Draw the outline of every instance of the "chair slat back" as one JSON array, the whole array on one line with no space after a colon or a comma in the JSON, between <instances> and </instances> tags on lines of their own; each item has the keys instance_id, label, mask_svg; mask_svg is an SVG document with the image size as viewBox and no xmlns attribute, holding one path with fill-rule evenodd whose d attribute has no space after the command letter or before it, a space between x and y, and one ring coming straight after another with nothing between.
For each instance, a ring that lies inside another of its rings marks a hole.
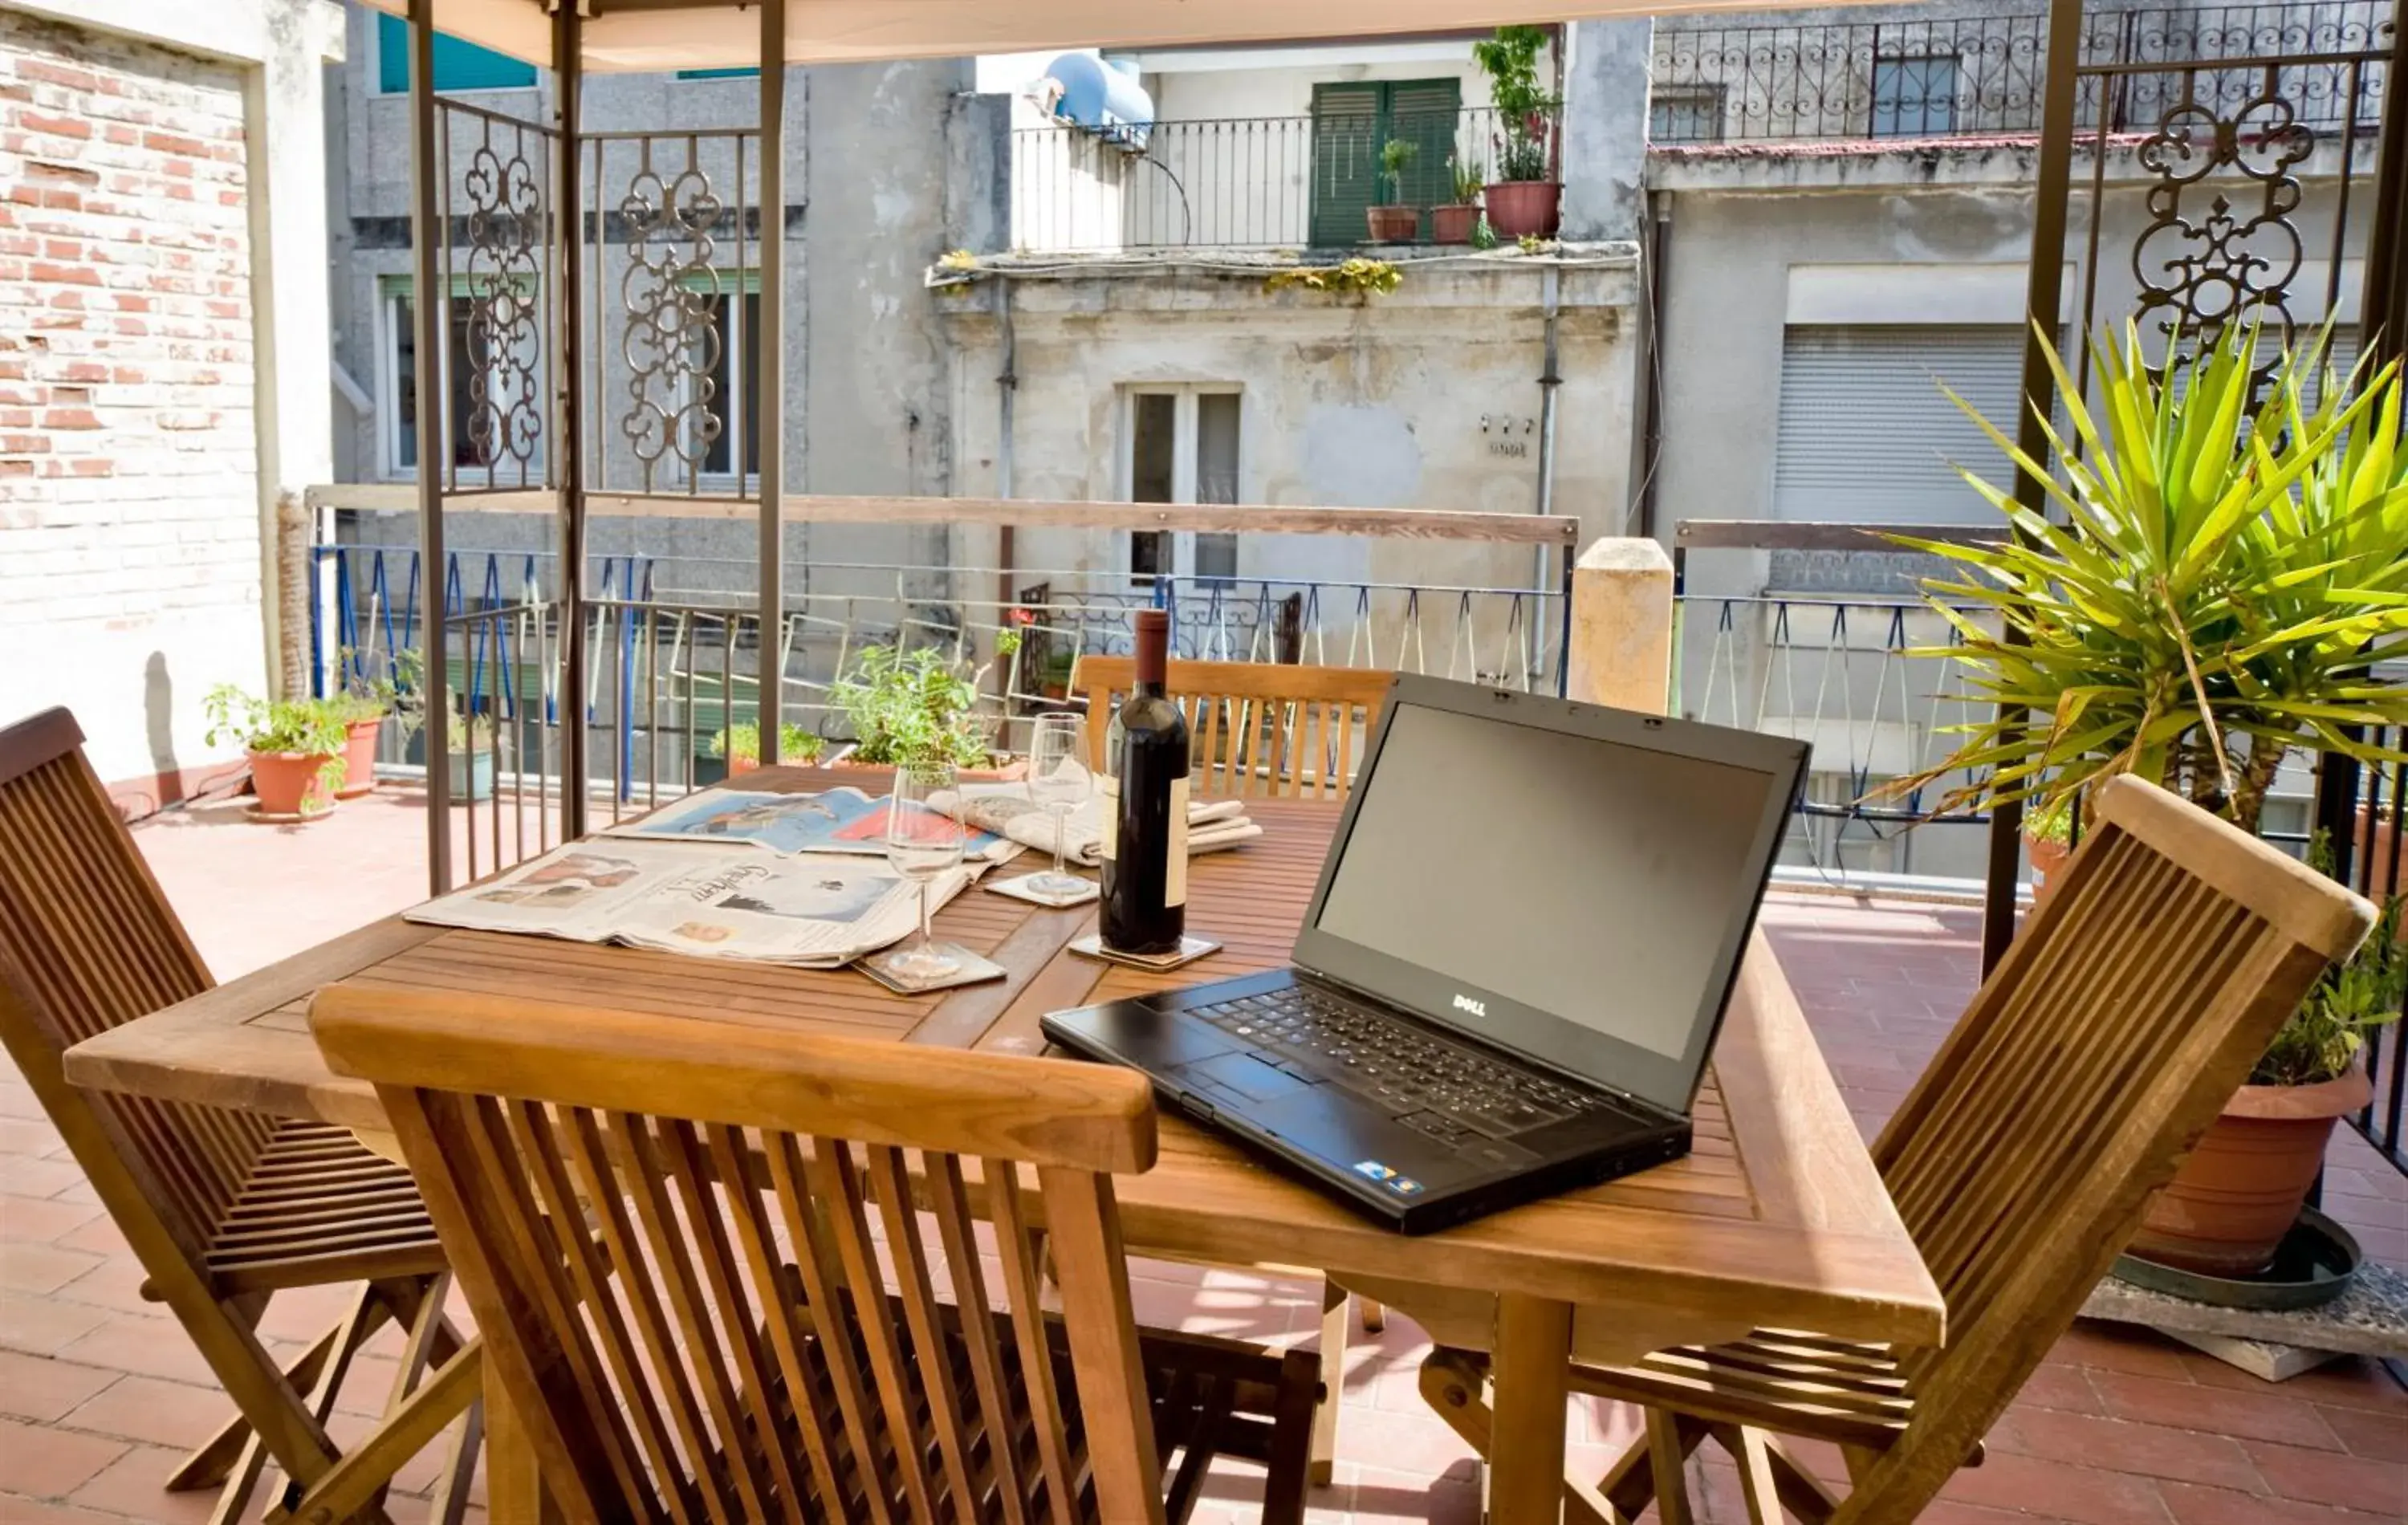
<instances>
[{"instance_id":1,"label":"chair slat back","mask_svg":"<svg viewBox=\"0 0 2408 1525\"><path fill-rule=\"evenodd\" d=\"M196 1258L274 1127L268 1118L138 1098L93 1095L66 1086L60 1064L64 1051L80 1041L205 991L213 982L81 750L82 734L69 712L56 708L0 730L0 1035L114 1211L152 1211L188 1254ZM138 1200L108 1190L109 1180L130 1170Z\"/></svg>"},{"instance_id":2,"label":"chair slat back","mask_svg":"<svg viewBox=\"0 0 2408 1525\"><path fill-rule=\"evenodd\" d=\"M494 1369L524 1418L550 1489L570 1520L1052 1522L1161 1519L1163 1500L1110 1175L1151 1168L1155 1118L1142 1077L1096 1066L946 1051L916 1051L906 1066L893 1045L476 997L332 985L314 1000L312 1028L335 1069L374 1081L473 1307ZM1053 1244L1065 1314L1049 1320L1039 1302L1039 1210Z\"/></svg>"},{"instance_id":3,"label":"chair slat back","mask_svg":"<svg viewBox=\"0 0 2408 1525\"><path fill-rule=\"evenodd\" d=\"M2126 777L2100 791L2097 827L2085 841L2054 897L2023 931L1873 1147L1890 1194L1948 1303L1945 1347L1906 1353L1902 1365L1916 1396L1915 1414L1901 1442L1861 1479L1843 1519L1910 1519L1956 1469L2063 1331L2132 1232L2150 1195L2165 1183L2329 961L2353 950L2372 922L2372 909L2341 886L2167 792Z\"/></svg>"},{"instance_id":4,"label":"chair slat back","mask_svg":"<svg viewBox=\"0 0 2408 1525\"><path fill-rule=\"evenodd\" d=\"M1171 660L1166 674L1166 690L1190 722L1194 786L1197 795L1344 798L1351 789L1359 755L1394 679L1391 670L1266 663ZM1086 703L1092 765L1104 766L1105 725L1113 709L1134 688L1134 658L1089 654L1080 658L1071 687Z\"/></svg>"}]
</instances>

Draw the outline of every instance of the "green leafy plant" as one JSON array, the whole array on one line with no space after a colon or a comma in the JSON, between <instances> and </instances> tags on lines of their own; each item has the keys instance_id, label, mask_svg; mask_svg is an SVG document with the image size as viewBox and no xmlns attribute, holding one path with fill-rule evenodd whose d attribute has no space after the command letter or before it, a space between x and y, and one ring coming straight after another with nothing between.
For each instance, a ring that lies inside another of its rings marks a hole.
<instances>
[{"instance_id":1,"label":"green leafy plant","mask_svg":"<svg viewBox=\"0 0 2408 1525\"><path fill-rule=\"evenodd\" d=\"M1503 181L1533 181L1548 180L1551 167L1549 147L1555 119L1560 108L1561 98L1545 90L1538 79L1538 58L1549 40L1545 28L1523 25L1499 27L1492 37L1473 43L1474 60L1489 78L1491 100L1500 122L1497 175Z\"/></svg>"},{"instance_id":2,"label":"green leafy plant","mask_svg":"<svg viewBox=\"0 0 2408 1525\"><path fill-rule=\"evenodd\" d=\"M2024 836L2035 842L2071 846L2072 838L2073 812L2072 803L2069 800L2033 810L2026 815L2023 826Z\"/></svg>"},{"instance_id":3,"label":"green leafy plant","mask_svg":"<svg viewBox=\"0 0 2408 1525\"><path fill-rule=\"evenodd\" d=\"M2385 902L2375 928L2355 956L2329 968L2296 1013L2284 1025L2251 1075L2252 1085L2296 1086L2318 1084L2338 1078L2349 1071L2370 1032L2400 1018L2404 999L2408 999L2408 946L2401 945L2401 928L2403 914L2408 914L2408 897L2393 896ZM2311 864L2329 874L2334 866L2328 838L2320 831L2309 849Z\"/></svg>"},{"instance_id":4,"label":"green leafy plant","mask_svg":"<svg viewBox=\"0 0 2408 1525\"><path fill-rule=\"evenodd\" d=\"M1498 248L1499 241L1498 236L1484 212L1474 228L1471 237L1471 246L1478 250L1486 251Z\"/></svg>"},{"instance_id":5,"label":"green leafy plant","mask_svg":"<svg viewBox=\"0 0 2408 1525\"><path fill-rule=\"evenodd\" d=\"M717 758L735 758L757 763L761 758L760 731L757 722L740 722L714 733L708 744L709 755ZM824 753L825 739L794 722L780 723L781 760L783 765L809 765L816 763Z\"/></svg>"},{"instance_id":6,"label":"green leafy plant","mask_svg":"<svg viewBox=\"0 0 2408 1525\"><path fill-rule=\"evenodd\" d=\"M2408 689L2370 676L2372 666L2408 654L2408 448L2397 367L2343 380L2326 371L2319 339L2284 354L2259 387L2255 330L2233 324L2162 377L2148 367L2137 325L2092 348L2101 408L2094 418L2053 348L2048 350L2071 429L2046 428L2049 459L2036 462L1956 397L2014 465L2042 480L2068 523L2057 525L1969 469L1961 474L2024 538L2018 542L1960 547L1895 536L1896 542L1950 559L1971 574L1926 583L1930 606L1956 628L1962 644L1926 651L1961 663L1975 700L2002 707L1954 728L1966 739L1943 763L1884 790L1899 794L1963 770L1977 778L1950 791L1950 808L2029 800L2075 809L2093 784L2126 771L2172 788L2254 833L2277 766L2295 748L2344 753L2369 763L2408 762L2408 756L2351 733L2408 724Z\"/></svg>"},{"instance_id":7,"label":"green leafy plant","mask_svg":"<svg viewBox=\"0 0 2408 1525\"><path fill-rule=\"evenodd\" d=\"M1388 188L1389 205L1400 205L1404 203L1403 174L1418 158L1419 146L1409 139L1392 138L1383 144L1380 153L1381 177Z\"/></svg>"},{"instance_id":8,"label":"green leafy plant","mask_svg":"<svg viewBox=\"0 0 2408 1525\"><path fill-rule=\"evenodd\" d=\"M830 689L831 701L848 716L856 743L851 760L867 764L908 766L941 761L972 768L991 765L987 723L973 711L985 669L968 674L937 649L925 646L907 653L890 645L865 648L851 672L838 678Z\"/></svg>"},{"instance_id":9,"label":"green leafy plant","mask_svg":"<svg viewBox=\"0 0 2408 1525\"><path fill-rule=\"evenodd\" d=\"M208 723L203 739L210 746L231 741L251 752L314 755L341 753L347 740L345 727L337 702L325 699L267 700L247 693L235 684L222 683L208 692L202 704Z\"/></svg>"},{"instance_id":10,"label":"green leafy plant","mask_svg":"<svg viewBox=\"0 0 2408 1525\"><path fill-rule=\"evenodd\" d=\"M1273 272L1263 283L1267 294L1294 288L1337 295L1358 294L1368 295L1393 292L1402 283L1402 271L1391 262L1354 256L1335 266L1299 266Z\"/></svg>"},{"instance_id":11,"label":"green leafy plant","mask_svg":"<svg viewBox=\"0 0 2408 1525\"><path fill-rule=\"evenodd\" d=\"M400 697L393 671L371 676L367 665L360 660L362 654L351 646L338 648L338 659L345 677L340 693L333 699L347 725L382 718L394 712Z\"/></svg>"},{"instance_id":12,"label":"green leafy plant","mask_svg":"<svg viewBox=\"0 0 2408 1525\"><path fill-rule=\"evenodd\" d=\"M1471 205L1479 200L1486 183L1483 167L1467 163L1457 156L1450 156L1448 162L1451 188L1455 205Z\"/></svg>"}]
</instances>

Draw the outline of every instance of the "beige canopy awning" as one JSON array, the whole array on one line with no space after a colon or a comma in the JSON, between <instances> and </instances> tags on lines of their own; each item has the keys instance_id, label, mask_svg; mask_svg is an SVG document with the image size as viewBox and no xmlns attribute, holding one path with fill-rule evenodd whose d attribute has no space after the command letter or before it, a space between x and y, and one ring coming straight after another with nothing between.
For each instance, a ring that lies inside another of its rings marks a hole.
<instances>
[{"instance_id":1,"label":"beige canopy awning","mask_svg":"<svg viewBox=\"0 0 2408 1525\"><path fill-rule=\"evenodd\" d=\"M1089 46L1125 47L1247 43L1494 27L1512 23L1623 18L1670 11L1764 9L1763 0L1712 0L1667 5L1656 0L1565 0L1543 8L1528 0L1398 0L1302 7L1292 0L790 0L787 12L788 60L795 63L852 62L968 55ZM712 0L584 0L583 59L588 73L636 72L749 66L758 63L760 25L757 7ZM531 63L549 65L552 33L543 0L435 0L437 30ZM378 8L403 16L408 0L366 0Z\"/></svg>"}]
</instances>

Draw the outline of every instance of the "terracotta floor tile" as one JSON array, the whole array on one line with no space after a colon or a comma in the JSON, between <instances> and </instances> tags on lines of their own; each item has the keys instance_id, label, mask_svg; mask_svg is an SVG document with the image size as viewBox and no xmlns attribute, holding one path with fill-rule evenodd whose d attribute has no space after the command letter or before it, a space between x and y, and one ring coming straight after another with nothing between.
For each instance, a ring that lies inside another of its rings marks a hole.
<instances>
[{"instance_id":1,"label":"terracotta floor tile","mask_svg":"<svg viewBox=\"0 0 2408 1525\"><path fill-rule=\"evenodd\" d=\"M58 1352L62 1359L120 1371L204 1386L215 1383L212 1372L181 1326L157 1308L152 1316L128 1314L102 1315L102 1322Z\"/></svg>"},{"instance_id":2,"label":"terracotta floor tile","mask_svg":"<svg viewBox=\"0 0 2408 1525\"><path fill-rule=\"evenodd\" d=\"M201 1445L235 1416L234 1403L218 1389L138 1375L127 1375L70 1413L63 1422L64 1428L154 1445L188 1449Z\"/></svg>"},{"instance_id":3,"label":"terracotta floor tile","mask_svg":"<svg viewBox=\"0 0 2408 1525\"><path fill-rule=\"evenodd\" d=\"M204 1525L210 1518L218 1496L215 1490L167 1491L162 1485L183 1458L180 1451L161 1446L134 1446L70 1494L67 1502L79 1506L110 1512L150 1525ZM260 1492L273 1485L273 1468ZM261 1505L258 1495L253 1496L253 1518Z\"/></svg>"},{"instance_id":4,"label":"terracotta floor tile","mask_svg":"<svg viewBox=\"0 0 2408 1525\"><path fill-rule=\"evenodd\" d=\"M105 1263L103 1257L44 1244L0 1243L0 1294L22 1293L40 1295L52 1294Z\"/></svg>"},{"instance_id":5,"label":"terracotta floor tile","mask_svg":"<svg viewBox=\"0 0 2408 1525\"><path fill-rule=\"evenodd\" d=\"M0 1294L0 1348L39 1355L53 1355L108 1318L108 1313L58 1300L13 1294Z\"/></svg>"},{"instance_id":6,"label":"terracotta floor tile","mask_svg":"<svg viewBox=\"0 0 2408 1525\"><path fill-rule=\"evenodd\" d=\"M60 1499L79 1489L126 1452L125 1443L0 1419L0 1493L18 1493L39 1499Z\"/></svg>"},{"instance_id":7,"label":"terracotta floor tile","mask_svg":"<svg viewBox=\"0 0 2408 1525\"><path fill-rule=\"evenodd\" d=\"M67 1237L97 1217L107 1216L98 1206L52 1198L0 1196L0 1242L22 1244L58 1244L68 1249L93 1249ZM103 1245L92 1253L110 1254L112 1246Z\"/></svg>"},{"instance_id":8,"label":"terracotta floor tile","mask_svg":"<svg viewBox=\"0 0 2408 1525\"><path fill-rule=\"evenodd\" d=\"M2243 1442L2243 1448L2274 1496L2308 1503L2321 1503L2386 1515L2394 1518L2408 1517L2408 1463L2335 1455L2262 1442Z\"/></svg>"},{"instance_id":9,"label":"terracotta floor tile","mask_svg":"<svg viewBox=\"0 0 2408 1525\"><path fill-rule=\"evenodd\" d=\"M53 1423L120 1378L118 1372L57 1360L0 1349L0 1416L39 1423Z\"/></svg>"},{"instance_id":10,"label":"terracotta floor tile","mask_svg":"<svg viewBox=\"0 0 2408 1525\"><path fill-rule=\"evenodd\" d=\"M2343 1446L2314 1404L2274 1384L2255 1391L2219 1388L2103 1370L2089 1375L2108 1416L2239 1438L2268 1440L2313 1449L2340 1450Z\"/></svg>"}]
</instances>

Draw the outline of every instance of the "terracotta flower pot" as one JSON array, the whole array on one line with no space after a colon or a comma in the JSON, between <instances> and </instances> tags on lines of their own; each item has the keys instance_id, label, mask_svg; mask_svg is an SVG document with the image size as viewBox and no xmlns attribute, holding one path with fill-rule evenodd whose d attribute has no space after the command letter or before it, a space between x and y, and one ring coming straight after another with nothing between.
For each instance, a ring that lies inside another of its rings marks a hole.
<instances>
[{"instance_id":1,"label":"terracotta flower pot","mask_svg":"<svg viewBox=\"0 0 2408 1525\"><path fill-rule=\"evenodd\" d=\"M2262 1272L2296 1219L2318 1172L2335 1120L2368 1104L2372 1089L2362 1067L2333 1080L2305 1086L2242 1086L2200 1139L2172 1182L2152 1200L2129 1248L2133 1254L2166 1265L2234 1279Z\"/></svg>"},{"instance_id":2,"label":"terracotta flower pot","mask_svg":"<svg viewBox=\"0 0 2408 1525\"><path fill-rule=\"evenodd\" d=\"M757 770L761 765L758 756L737 755L726 758L726 773L731 776Z\"/></svg>"},{"instance_id":3,"label":"terracotta flower pot","mask_svg":"<svg viewBox=\"0 0 2408 1525\"><path fill-rule=\"evenodd\" d=\"M349 723L344 755L344 784L335 792L337 799L349 799L368 794L376 788L375 768L377 745L384 715Z\"/></svg>"},{"instance_id":4,"label":"terracotta flower pot","mask_svg":"<svg viewBox=\"0 0 2408 1525\"><path fill-rule=\"evenodd\" d=\"M1481 214L1480 205L1469 204L1438 206L1431 209L1434 242L1440 244L1467 244L1470 242Z\"/></svg>"},{"instance_id":5,"label":"terracotta flower pot","mask_svg":"<svg viewBox=\"0 0 2408 1525\"><path fill-rule=\"evenodd\" d=\"M2036 912L2054 891L2073 851L2068 842L2026 837L2025 843L2033 876L2033 908Z\"/></svg>"},{"instance_id":6,"label":"terracotta flower pot","mask_svg":"<svg viewBox=\"0 0 2408 1525\"><path fill-rule=\"evenodd\" d=\"M1420 209L1411 206L1379 206L1367 209L1367 218L1370 241L1385 243L1411 242L1418 237L1420 225Z\"/></svg>"},{"instance_id":7,"label":"terracotta flower pot","mask_svg":"<svg viewBox=\"0 0 2408 1525\"><path fill-rule=\"evenodd\" d=\"M248 756L259 814L279 819L311 819L330 813L336 807L335 780L339 774L341 754L275 753L252 751Z\"/></svg>"},{"instance_id":8,"label":"terracotta flower pot","mask_svg":"<svg viewBox=\"0 0 2408 1525\"><path fill-rule=\"evenodd\" d=\"M1560 183L1553 181L1498 181L1485 186L1484 200L1490 225L1501 239L1516 239L1527 236L1551 238L1559 227Z\"/></svg>"}]
</instances>

